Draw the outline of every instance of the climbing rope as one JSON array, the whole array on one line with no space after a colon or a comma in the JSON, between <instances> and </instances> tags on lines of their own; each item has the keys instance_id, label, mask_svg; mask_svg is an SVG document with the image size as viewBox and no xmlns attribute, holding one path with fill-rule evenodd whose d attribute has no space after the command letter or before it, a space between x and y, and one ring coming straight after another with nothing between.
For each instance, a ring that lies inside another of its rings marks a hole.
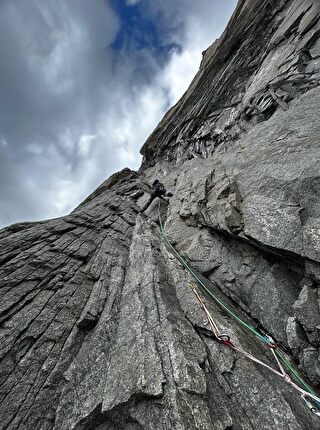
<instances>
[{"instance_id":1,"label":"climbing rope","mask_svg":"<svg viewBox=\"0 0 320 430\"><path fill-rule=\"evenodd\" d=\"M307 395L312 398L316 401L318 401L318 397L308 393L293 382L290 377L285 371L282 365L275 352L275 347L270 348L273 355L278 366L280 371L273 368L264 362L260 360L242 348L238 345L231 341L230 336L223 334L219 331L218 324L215 322L207 308L204 301L194 285L191 285L192 289L204 311L206 315L208 321L213 333L217 340L222 342L234 350L240 353L250 360L255 362L266 368L275 374L281 377L288 383L294 387L301 395L312 412L320 417L320 414L312 403L306 399ZM273 342L272 338L269 336L270 343Z\"/></svg>"},{"instance_id":2,"label":"climbing rope","mask_svg":"<svg viewBox=\"0 0 320 430\"><path fill-rule=\"evenodd\" d=\"M164 230L160 210L160 202L159 200L158 211L159 222L160 228L160 232L164 241L179 261L185 267L195 280L200 288L219 306L247 330L251 332L265 344L269 347L278 366L279 370L273 368L232 342L229 336L220 332L217 324L212 317L199 293L196 288L192 288L207 317L210 326L215 337L229 347L245 356L249 359L266 368L282 378L297 391L299 392L302 398L311 412L320 418L320 397L316 395L315 391L307 384L299 373L290 362L288 356L282 351L269 334L262 334L248 323L244 321L236 314L212 292L206 286L192 268L171 243ZM297 382L294 382L285 369L287 369ZM299 387L298 382L305 388Z\"/></svg>"},{"instance_id":3,"label":"climbing rope","mask_svg":"<svg viewBox=\"0 0 320 430\"><path fill-rule=\"evenodd\" d=\"M283 376L283 370L281 364L279 363L280 370L282 370L281 373L274 369L270 366L255 357L250 353L246 351L232 341L228 335L220 332L217 324L212 317L206 306L204 301L197 290L196 286L192 285L191 287L194 293L203 309L205 313L210 326L214 335L218 341L222 342L226 345L239 352L248 358L257 363L267 368L271 371L279 376Z\"/></svg>"}]
</instances>

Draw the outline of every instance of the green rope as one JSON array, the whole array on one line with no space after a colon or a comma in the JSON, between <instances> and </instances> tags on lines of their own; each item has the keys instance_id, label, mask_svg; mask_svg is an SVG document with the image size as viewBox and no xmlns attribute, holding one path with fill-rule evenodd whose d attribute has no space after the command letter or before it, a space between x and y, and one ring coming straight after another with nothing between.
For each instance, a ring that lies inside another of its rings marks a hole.
<instances>
[{"instance_id":1,"label":"green rope","mask_svg":"<svg viewBox=\"0 0 320 430\"><path fill-rule=\"evenodd\" d=\"M281 349L275 349L275 352L277 356L282 362L289 370L294 376L298 382L299 382L303 385L306 390L315 395L317 395L313 389L308 385L300 375L298 371L293 367Z\"/></svg>"},{"instance_id":2,"label":"green rope","mask_svg":"<svg viewBox=\"0 0 320 430\"><path fill-rule=\"evenodd\" d=\"M165 241L180 261L187 269L192 275L200 285L213 300L242 325L256 336L265 343L269 344L269 341L249 324L244 321L239 317L227 306L207 288L204 284L194 272L193 270L183 258L170 242L164 230L160 214L159 213L160 231Z\"/></svg>"},{"instance_id":3,"label":"green rope","mask_svg":"<svg viewBox=\"0 0 320 430\"><path fill-rule=\"evenodd\" d=\"M244 321L239 317L227 306L205 286L203 282L199 278L193 270L171 243L168 238L164 230L159 208L159 215L160 231L162 236L164 240L170 248L174 253L178 259L183 265L191 274L208 295L221 307L244 327L255 335L266 344L271 343L266 338L257 331L249 324ZM294 368L288 360L281 349L277 348L275 352L277 356L282 362L285 366L303 386L309 393L316 395L315 391L305 382L298 372Z\"/></svg>"}]
</instances>

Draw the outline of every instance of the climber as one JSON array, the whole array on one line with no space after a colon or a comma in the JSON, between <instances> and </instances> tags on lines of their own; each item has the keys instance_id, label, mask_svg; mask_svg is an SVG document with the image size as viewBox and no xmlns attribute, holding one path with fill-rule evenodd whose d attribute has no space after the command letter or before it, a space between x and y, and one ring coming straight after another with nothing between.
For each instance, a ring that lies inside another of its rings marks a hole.
<instances>
[{"instance_id":1,"label":"climber","mask_svg":"<svg viewBox=\"0 0 320 430\"><path fill-rule=\"evenodd\" d=\"M141 212L143 212L150 206L154 199L158 197L168 203L168 200L163 197L165 196L170 197L173 195L170 193L166 193L166 191L164 185L157 179L153 182L149 199L142 209Z\"/></svg>"}]
</instances>

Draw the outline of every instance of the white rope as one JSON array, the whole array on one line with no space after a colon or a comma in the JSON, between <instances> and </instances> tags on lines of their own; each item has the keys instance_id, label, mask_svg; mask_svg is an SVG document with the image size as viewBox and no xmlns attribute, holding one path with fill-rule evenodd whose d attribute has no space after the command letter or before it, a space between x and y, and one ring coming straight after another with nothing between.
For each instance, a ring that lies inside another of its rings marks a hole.
<instances>
[{"instance_id":1,"label":"white rope","mask_svg":"<svg viewBox=\"0 0 320 430\"><path fill-rule=\"evenodd\" d=\"M290 385L301 394L301 396L307 404L310 409L315 415L320 416L320 412L307 401L307 397L311 398L320 404L320 398L315 395L311 393L306 391L293 382L291 378L285 371L276 354L275 353L273 348L270 348L280 370L280 372L254 356L240 347L235 345L231 341L229 346L243 355L254 362L266 368L275 374L281 377ZM220 332L217 323L215 322L206 306L204 301L201 296L197 290L195 285L191 285L192 289L203 309L207 317L208 321L213 333L220 342L225 335Z\"/></svg>"}]
</instances>

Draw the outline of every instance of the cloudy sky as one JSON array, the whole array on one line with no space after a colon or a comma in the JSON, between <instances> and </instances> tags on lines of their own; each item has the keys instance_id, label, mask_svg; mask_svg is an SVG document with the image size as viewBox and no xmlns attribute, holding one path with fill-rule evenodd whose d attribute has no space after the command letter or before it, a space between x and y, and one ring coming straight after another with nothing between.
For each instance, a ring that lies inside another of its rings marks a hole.
<instances>
[{"instance_id":1,"label":"cloudy sky","mask_svg":"<svg viewBox=\"0 0 320 430\"><path fill-rule=\"evenodd\" d=\"M0 11L0 227L19 221L43 219L67 214L112 173L126 166L135 169L141 164L139 149L168 108L176 102L186 89L199 66L202 52L221 34L236 5L236 0L0 0Z\"/></svg>"}]
</instances>

